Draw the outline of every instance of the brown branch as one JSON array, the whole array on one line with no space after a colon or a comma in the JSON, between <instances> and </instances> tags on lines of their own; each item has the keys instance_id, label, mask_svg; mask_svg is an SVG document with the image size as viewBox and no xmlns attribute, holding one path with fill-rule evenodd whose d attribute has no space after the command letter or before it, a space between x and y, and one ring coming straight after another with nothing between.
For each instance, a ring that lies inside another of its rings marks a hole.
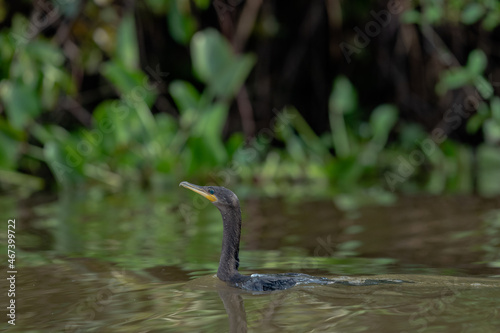
<instances>
[{"instance_id":1,"label":"brown branch","mask_svg":"<svg viewBox=\"0 0 500 333\"><path fill-rule=\"evenodd\" d=\"M242 52L255 24L256 19L259 11L262 4L262 0L247 0L247 1L241 14L232 42L235 52L239 53Z\"/></svg>"},{"instance_id":2,"label":"brown branch","mask_svg":"<svg viewBox=\"0 0 500 333\"><path fill-rule=\"evenodd\" d=\"M235 53L241 53L243 50L252 31L260 8L263 0L248 0L243 9L235 32L233 27L234 27L231 17L231 11L226 11L219 15L219 21L224 35L231 41ZM253 110L246 87L243 84L236 98L236 100L242 123L243 131L245 134L247 141L255 135L255 122L253 116Z\"/></svg>"},{"instance_id":3,"label":"brown branch","mask_svg":"<svg viewBox=\"0 0 500 333\"><path fill-rule=\"evenodd\" d=\"M236 53L241 53L243 50L255 24L256 19L260 8L262 4L262 0L248 0L245 5L241 14L232 42L233 47ZM255 135L255 122L253 116L253 109L249 99L248 93L246 88L244 85L240 90L237 97L237 104L242 121L242 125L247 141Z\"/></svg>"},{"instance_id":4,"label":"brown branch","mask_svg":"<svg viewBox=\"0 0 500 333\"><path fill-rule=\"evenodd\" d=\"M242 86L238 94L236 99L239 111L242 121L243 133L244 131L247 141L251 139L255 134L255 122L253 118L253 109L249 99L248 93L246 87Z\"/></svg>"}]
</instances>

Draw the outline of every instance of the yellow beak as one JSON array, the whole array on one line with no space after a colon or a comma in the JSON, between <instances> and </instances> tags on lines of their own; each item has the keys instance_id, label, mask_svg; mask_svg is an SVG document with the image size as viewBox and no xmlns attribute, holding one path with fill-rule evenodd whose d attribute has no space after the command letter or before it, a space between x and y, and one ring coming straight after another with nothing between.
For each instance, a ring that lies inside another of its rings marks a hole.
<instances>
[{"instance_id":1,"label":"yellow beak","mask_svg":"<svg viewBox=\"0 0 500 333\"><path fill-rule=\"evenodd\" d=\"M212 202L218 201L217 200L216 196L207 192L203 187L189 183L190 182L183 181L178 185L184 187L193 191L201 195L206 198Z\"/></svg>"}]
</instances>

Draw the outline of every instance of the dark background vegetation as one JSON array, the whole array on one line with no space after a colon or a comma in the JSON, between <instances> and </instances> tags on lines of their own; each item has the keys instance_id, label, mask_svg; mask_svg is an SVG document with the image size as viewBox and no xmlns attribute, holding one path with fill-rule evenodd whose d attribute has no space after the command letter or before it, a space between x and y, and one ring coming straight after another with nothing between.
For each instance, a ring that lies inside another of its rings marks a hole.
<instances>
[{"instance_id":1,"label":"dark background vegetation","mask_svg":"<svg viewBox=\"0 0 500 333\"><path fill-rule=\"evenodd\" d=\"M499 176L500 104L499 34L500 8L496 1L307 1L224 1L220 0L74 1L1 2L0 135L0 177L3 191L28 194L39 190L93 184L115 191L135 184L145 187L177 183L179 179L192 178L219 183L232 182L254 184L262 180L288 185L300 182L326 181L334 192L376 187L378 191L479 192L484 195L498 195L500 187L489 180ZM426 150L422 143L438 128L439 148ZM213 176L229 169L225 177Z\"/></svg>"}]
</instances>

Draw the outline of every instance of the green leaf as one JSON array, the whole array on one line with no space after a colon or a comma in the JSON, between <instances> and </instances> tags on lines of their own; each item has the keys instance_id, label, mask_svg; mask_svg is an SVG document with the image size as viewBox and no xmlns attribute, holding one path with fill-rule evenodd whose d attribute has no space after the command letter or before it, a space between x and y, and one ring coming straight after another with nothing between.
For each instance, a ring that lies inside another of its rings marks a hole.
<instances>
[{"instance_id":1,"label":"green leaf","mask_svg":"<svg viewBox=\"0 0 500 333\"><path fill-rule=\"evenodd\" d=\"M18 129L22 129L30 122L41 113L41 109L38 98L35 91L18 82L3 81L0 85L0 96L3 101L8 119L13 128Z\"/></svg>"},{"instance_id":2,"label":"green leaf","mask_svg":"<svg viewBox=\"0 0 500 333\"><path fill-rule=\"evenodd\" d=\"M60 143L66 143L70 140L71 136L69 132L65 129L57 125L45 125L45 126L35 123L30 127L31 133L29 133L42 143L45 144L51 141L56 141Z\"/></svg>"},{"instance_id":3,"label":"green leaf","mask_svg":"<svg viewBox=\"0 0 500 333\"><path fill-rule=\"evenodd\" d=\"M44 154L45 160L59 184L63 187L69 187L82 177L82 163L83 161L80 156L75 156L81 159L72 159L69 151L64 151L59 143L52 141L44 145ZM74 165L70 164L74 162Z\"/></svg>"},{"instance_id":4,"label":"green leaf","mask_svg":"<svg viewBox=\"0 0 500 333\"><path fill-rule=\"evenodd\" d=\"M189 83L185 81L173 81L169 87L170 94L171 94L178 108L181 117L180 120L180 124L182 128L190 128L195 121L196 121L198 117L199 109L202 108L200 101L200 96L198 90Z\"/></svg>"},{"instance_id":5,"label":"green leaf","mask_svg":"<svg viewBox=\"0 0 500 333\"><path fill-rule=\"evenodd\" d=\"M493 119L500 123L500 97L496 96L495 96L491 99L490 104L491 112Z\"/></svg>"},{"instance_id":6,"label":"green leaf","mask_svg":"<svg viewBox=\"0 0 500 333\"><path fill-rule=\"evenodd\" d=\"M218 79L218 75L224 71L228 64L232 63L234 57L233 56L230 44L214 29L210 28L196 33L191 40L191 56L195 73L203 82L208 83L212 80Z\"/></svg>"},{"instance_id":7,"label":"green leaf","mask_svg":"<svg viewBox=\"0 0 500 333\"><path fill-rule=\"evenodd\" d=\"M94 110L93 114L94 120L94 125L106 136L106 140L104 140L103 146L109 150L116 149L116 146L125 145L132 140L135 131L131 129L132 119L134 120L133 124L137 124L137 118L134 111L122 101L116 100L105 100L98 105Z\"/></svg>"},{"instance_id":8,"label":"green leaf","mask_svg":"<svg viewBox=\"0 0 500 333\"><path fill-rule=\"evenodd\" d=\"M141 70L132 70L128 69L121 63L113 61L108 62L103 64L101 70L102 74L115 86L130 106L134 106L134 104L144 101L150 107L156 98L156 90L147 82L147 77Z\"/></svg>"},{"instance_id":9,"label":"green leaf","mask_svg":"<svg viewBox=\"0 0 500 333\"><path fill-rule=\"evenodd\" d=\"M396 107L387 104L383 104L374 109L370 117L370 123L373 135L373 140L381 147L385 145L389 134L391 130L395 124L397 120L398 114Z\"/></svg>"},{"instance_id":10,"label":"green leaf","mask_svg":"<svg viewBox=\"0 0 500 333\"><path fill-rule=\"evenodd\" d=\"M226 141L226 149L230 157L232 157L237 151L243 147L245 143L245 139L242 133L236 133L232 134L230 138Z\"/></svg>"},{"instance_id":11,"label":"green leaf","mask_svg":"<svg viewBox=\"0 0 500 333\"><path fill-rule=\"evenodd\" d=\"M460 67L456 67L458 68L453 68L443 73L439 81L436 86L436 90L438 94L442 95L446 93L447 91L455 89L463 86L469 83L471 79L471 75L470 72Z\"/></svg>"},{"instance_id":12,"label":"green leaf","mask_svg":"<svg viewBox=\"0 0 500 333\"><path fill-rule=\"evenodd\" d=\"M488 119L484 122L483 126L484 134L485 132L486 141L491 144L496 144L500 142L500 124L498 123L493 119Z\"/></svg>"},{"instance_id":13,"label":"green leaf","mask_svg":"<svg viewBox=\"0 0 500 333\"><path fill-rule=\"evenodd\" d=\"M440 6L436 5L432 5L428 4L429 5L425 7L424 12L424 16L428 23L432 23L430 24L436 23L442 19L443 15L443 10Z\"/></svg>"},{"instance_id":14,"label":"green leaf","mask_svg":"<svg viewBox=\"0 0 500 333\"><path fill-rule=\"evenodd\" d=\"M485 10L482 4L476 3L470 3L464 8L462 12L461 19L464 24L473 24L477 22L484 14Z\"/></svg>"},{"instance_id":15,"label":"green leaf","mask_svg":"<svg viewBox=\"0 0 500 333\"><path fill-rule=\"evenodd\" d=\"M338 157L344 158L352 154L353 150L353 143L348 133L348 129L343 115L354 111L357 105L357 95L355 89L347 78L343 76L339 76L335 81L329 99L329 118L332 135L332 141L335 152Z\"/></svg>"},{"instance_id":16,"label":"green leaf","mask_svg":"<svg viewBox=\"0 0 500 333\"><path fill-rule=\"evenodd\" d=\"M61 50L51 43L44 40L34 40L26 45L26 51L32 58L37 60L41 63L47 64L51 64L60 68L64 63L65 59L64 55Z\"/></svg>"},{"instance_id":17,"label":"green leaf","mask_svg":"<svg viewBox=\"0 0 500 333\"><path fill-rule=\"evenodd\" d=\"M43 189L44 181L43 179L38 177L15 171L5 170L0 169L0 182L8 184L14 185L28 191L30 193L38 191Z\"/></svg>"},{"instance_id":18,"label":"green leaf","mask_svg":"<svg viewBox=\"0 0 500 333\"><path fill-rule=\"evenodd\" d=\"M309 151L316 153L319 156L325 157L326 156L330 156L328 149L324 144L320 137L314 132L306 121L296 109L287 107L282 112L281 116L284 120L289 121L307 147Z\"/></svg>"},{"instance_id":19,"label":"green leaf","mask_svg":"<svg viewBox=\"0 0 500 333\"><path fill-rule=\"evenodd\" d=\"M487 65L487 58L483 51L479 49L474 49L476 50L471 51L468 57L467 63L466 66L467 69L471 74L478 75L482 74L485 69Z\"/></svg>"},{"instance_id":20,"label":"green leaf","mask_svg":"<svg viewBox=\"0 0 500 333\"><path fill-rule=\"evenodd\" d=\"M11 63L12 57L15 51L15 48L8 33L4 30L6 32L1 32L0 35L0 45L3 45L0 49L0 70L5 70L5 72L8 72L8 67Z\"/></svg>"},{"instance_id":21,"label":"green leaf","mask_svg":"<svg viewBox=\"0 0 500 333\"><path fill-rule=\"evenodd\" d=\"M40 75L42 79L40 96L40 100L44 109L54 109L59 102L61 93L72 94L76 89L74 83L68 73L60 67L58 67L51 65L46 65L41 68L43 75Z\"/></svg>"},{"instance_id":22,"label":"green leaf","mask_svg":"<svg viewBox=\"0 0 500 333\"><path fill-rule=\"evenodd\" d=\"M211 1L209 0L194 0L194 2L198 8L203 10L208 8L208 5L209 7Z\"/></svg>"},{"instance_id":23,"label":"green leaf","mask_svg":"<svg viewBox=\"0 0 500 333\"><path fill-rule=\"evenodd\" d=\"M500 9L496 9L498 10L493 10L489 11L482 23L482 25L485 30L490 31L494 29L499 25L500 25L500 15L499 13Z\"/></svg>"},{"instance_id":24,"label":"green leaf","mask_svg":"<svg viewBox=\"0 0 500 333\"><path fill-rule=\"evenodd\" d=\"M476 87L484 98L489 98L493 91L490 84L481 75L487 65L487 58L482 50L477 49L470 52L466 66L462 68L460 67L453 68L443 73L436 87L437 93L443 95L449 90L455 89L474 82Z\"/></svg>"},{"instance_id":25,"label":"green leaf","mask_svg":"<svg viewBox=\"0 0 500 333\"><path fill-rule=\"evenodd\" d=\"M209 89L216 95L222 98L232 98L240 89L251 70L255 62L254 56L250 55L245 55L235 59L226 66L218 76L218 79L212 79L209 85Z\"/></svg>"},{"instance_id":26,"label":"green leaf","mask_svg":"<svg viewBox=\"0 0 500 333\"><path fill-rule=\"evenodd\" d=\"M415 142L424 140L428 135L424 129L420 125L412 123L403 123L402 128L400 132L400 138L399 140L404 151L405 150L410 150L415 148Z\"/></svg>"},{"instance_id":27,"label":"green leaf","mask_svg":"<svg viewBox=\"0 0 500 333\"><path fill-rule=\"evenodd\" d=\"M31 42L32 36L27 29L31 23L25 16L20 13L15 13L12 19L11 27L9 36L12 42L18 51Z\"/></svg>"},{"instance_id":28,"label":"green leaf","mask_svg":"<svg viewBox=\"0 0 500 333\"><path fill-rule=\"evenodd\" d=\"M145 130L145 132L143 132L143 136L148 138L149 142L151 139L158 130L156 124L154 117L149 107L144 103L137 103L134 108L139 119L141 123Z\"/></svg>"},{"instance_id":29,"label":"green leaf","mask_svg":"<svg viewBox=\"0 0 500 333\"><path fill-rule=\"evenodd\" d=\"M20 146L21 143L13 139L4 133L0 132L0 168L5 169L14 169L16 166L17 158Z\"/></svg>"},{"instance_id":30,"label":"green leaf","mask_svg":"<svg viewBox=\"0 0 500 333\"><path fill-rule=\"evenodd\" d=\"M117 32L117 43L115 52L115 56L122 65L126 68L130 70L137 69L139 64L139 59L137 38L134 18L131 12L123 17Z\"/></svg>"},{"instance_id":31,"label":"green leaf","mask_svg":"<svg viewBox=\"0 0 500 333\"><path fill-rule=\"evenodd\" d=\"M329 102L329 106L330 112L332 112L340 114L344 114L352 112L356 108L357 104L357 95L355 89L347 78L343 76L339 76L335 81L330 95Z\"/></svg>"},{"instance_id":32,"label":"green leaf","mask_svg":"<svg viewBox=\"0 0 500 333\"><path fill-rule=\"evenodd\" d=\"M162 14L164 15L165 14L168 7L169 1L163 0L146 0L146 2L148 6L154 13L158 15Z\"/></svg>"},{"instance_id":33,"label":"green leaf","mask_svg":"<svg viewBox=\"0 0 500 333\"><path fill-rule=\"evenodd\" d=\"M16 129L9 123L7 119L3 118L0 118L0 133L3 133L12 139L16 141L25 141L28 135L27 134L23 129Z\"/></svg>"},{"instance_id":34,"label":"green leaf","mask_svg":"<svg viewBox=\"0 0 500 333\"><path fill-rule=\"evenodd\" d=\"M489 81L488 81L482 76L480 75L475 78L474 83L475 86L483 98L488 99L493 95L494 90Z\"/></svg>"},{"instance_id":35,"label":"green leaf","mask_svg":"<svg viewBox=\"0 0 500 333\"><path fill-rule=\"evenodd\" d=\"M197 25L196 21L190 11L190 5L188 0L172 0L170 9L168 15L168 27L171 35L175 41L181 44L187 44L193 35L196 30Z\"/></svg>"},{"instance_id":36,"label":"green leaf","mask_svg":"<svg viewBox=\"0 0 500 333\"><path fill-rule=\"evenodd\" d=\"M346 234L351 235L360 233L364 231L365 229L366 228L360 225L352 225L348 227L344 230L345 235Z\"/></svg>"},{"instance_id":37,"label":"green leaf","mask_svg":"<svg viewBox=\"0 0 500 333\"><path fill-rule=\"evenodd\" d=\"M177 106L181 114L186 110L191 109L195 109L199 106L200 94L193 85L186 81L176 80L171 83L169 87L169 91Z\"/></svg>"},{"instance_id":38,"label":"green leaf","mask_svg":"<svg viewBox=\"0 0 500 333\"><path fill-rule=\"evenodd\" d=\"M357 240L351 240L339 244L338 246L338 250L345 251L350 251L354 250L358 248L363 244L361 241Z\"/></svg>"},{"instance_id":39,"label":"green leaf","mask_svg":"<svg viewBox=\"0 0 500 333\"><path fill-rule=\"evenodd\" d=\"M208 138L217 138L221 141L222 130L226 120L228 110L226 104L217 103L210 106L210 107L205 110L201 110L199 120L193 128L192 131L193 135L198 136L202 136Z\"/></svg>"},{"instance_id":40,"label":"green leaf","mask_svg":"<svg viewBox=\"0 0 500 333\"><path fill-rule=\"evenodd\" d=\"M296 163L304 163L307 159L307 155L305 147L296 135L294 135L289 137L286 141L286 148L293 161Z\"/></svg>"},{"instance_id":41,"label":"green leaf","mask_svg":"<svg viewBox=\"0 0 500 333\"><path fill-rule=\"evenodd\" d=\"M251 55L236 56L233 52L231 45L220 33L213 29L209 29L195 33L191 42L191 51L194 71L201 80L208 85L209 93L224 98L230 98L236 93L244 82L255 62L255 58Z\"/></svg>"},{"instance_id":42,"label":"green leaf","mask_svg":"<svg viewBox=\"0 0 500 333\"><path fill-rule=\"evenodd\" d=\"M486 119L487 119L485 115L479 113L475 113L477 114L472 115L467 122L466 127L466 129L468 133L472 134L476 133L483 124Z\"/></svg>"},{"instance_id":43,"label":"green leaf","mask_svg":"<svg viewBox=\"0 0 500 333\"><path fill-rule=\"evenodd\" d=\"M403 23L410 24L415 24L420 23L421 19L421 15L419 11L415 10L408 10L401 14L401 20Z\"/></svg>"},{"instance_id":44,"label":"green leaf","mask_svg":"<svg viewBox=\"0 0 500 333\"><path fill-rule=\"evenodd\" d=\"M228 157L227 152L222 140L222 130L226 120L228 111L227 105L220 103L216 103L206 109L201 110L197 121L191 131L191 135L187 143L188 146L184 153L190 174L191 173L205 166L213 167L225 163Z\"/></svg>"}]
</instances>

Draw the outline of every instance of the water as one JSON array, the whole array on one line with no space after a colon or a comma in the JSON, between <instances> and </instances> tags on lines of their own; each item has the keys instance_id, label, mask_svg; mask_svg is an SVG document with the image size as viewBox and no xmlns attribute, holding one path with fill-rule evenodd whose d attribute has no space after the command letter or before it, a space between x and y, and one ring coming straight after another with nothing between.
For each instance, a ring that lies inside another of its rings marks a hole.
<instances>
[{"instance_id":1,"label":"water","mask_svg":"<svg viewBox=\"0 0 500 333\"><path fill-rule=\"evenodd\" d=\"M230 288L216 278L222 225L217 209L188 195L178 198L136 194L107 197L93 192L84 198L69 193L58 203L47 203L48 198L41 198L36 202L4 200L0 203L4 217L17 218L16 327L1 321L0 328L15 332L345 332L498 332L500 328L500 272L494 266L500 251L495 246L496 224L487 219L498 206L498 201L466 197L407 197L388 207L369 207L342 213L329 201L307 203L287 202L283 200L245 200L241 257L242 274L296 272L332 278L361 279L401 279L412 283L373 286L317 285L300 285L288 290L270 293L252 293Z\"/></svg>"}]
</instances>

